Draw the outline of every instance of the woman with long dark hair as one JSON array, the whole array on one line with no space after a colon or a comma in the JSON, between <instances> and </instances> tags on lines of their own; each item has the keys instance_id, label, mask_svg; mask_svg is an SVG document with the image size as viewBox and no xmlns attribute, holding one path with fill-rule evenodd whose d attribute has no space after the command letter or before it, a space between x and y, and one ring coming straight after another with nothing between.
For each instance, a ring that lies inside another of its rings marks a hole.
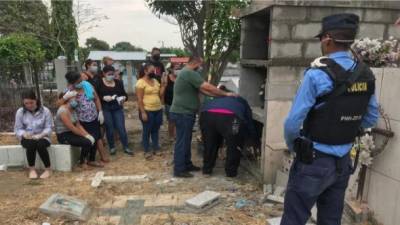
<instances>
[{"instance_id":1,"label":"woman with long dark hair","mask_svg":"<svg viewBox=\"0 0 400 225\"><path fill-rule=\"evenodd\" d=\"M150 64L145 64L140 74L139 75L139 79L136 84L136 93L138 101L140 120L142 121L143 129L142 139L142 143L144 150L146 159L150 159L154 153L155 154L159 154L160 147L159 144L159 130L162 124L162 100L164 95L165 89L165 85L161 85L155 78L154 69L156 68ZM150 146L150 139L151 137L153 154L151 153Z\"/></svg>"},{"instance_id":2,"label":"woman with long dark hair","mask_svg":"<svg viewBox=\"0 0 400 225\"><path fill-rule=\"evenodd\" d=\"M19 108L16 113L15 124L14 130L17 137L21 142L21 144L26 150L26 154L29 167L29 179L37 179L38 175L35 169L36 153L37 152L42 160L45 167L44 173L40 175L40 179L47 179L51 174L51 167L49 154L47 149L50 145L50 134L51 136L53 122L50 110L44 106L42 106L40 101L33 90L29 90L22 93L23 107Z\"/></svg>"}]
</instances>

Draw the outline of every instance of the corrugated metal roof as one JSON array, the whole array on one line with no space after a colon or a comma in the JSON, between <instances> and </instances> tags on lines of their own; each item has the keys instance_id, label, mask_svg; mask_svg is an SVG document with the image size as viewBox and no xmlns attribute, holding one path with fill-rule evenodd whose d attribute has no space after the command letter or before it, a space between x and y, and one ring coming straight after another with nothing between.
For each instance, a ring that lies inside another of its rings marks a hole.
<instances>
[{"instance_id":1,"label":"corrugated metal roof","mask_svg":"<svg viewBox=\"0 0 400 225\"><path fill-rule=\"evenodd\" d=\"M90 53L88 57L88 59L97 60L101 60L104 58L102 57L108 56L112 58L114 60L128 60L141 61L145 61L146 59L147 52L136 52L130 51L132 52L114 51L90 51Z\"/></svg>"}]
</instances>

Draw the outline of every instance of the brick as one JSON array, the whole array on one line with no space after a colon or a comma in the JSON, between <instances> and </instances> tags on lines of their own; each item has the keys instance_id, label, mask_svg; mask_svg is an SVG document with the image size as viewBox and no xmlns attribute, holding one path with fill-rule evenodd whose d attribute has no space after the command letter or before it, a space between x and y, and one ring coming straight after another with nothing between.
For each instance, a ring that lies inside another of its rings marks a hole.
<instances>
[{"instance_id":1,"label":"brick","mask_svg":"<svg viewBox=\"0 0 400 225\"><path fill-rule=\"evenodd\" d=\"M211 205L212 205L218 201L221 194L216 192L210 191L205 191L186 201L186 204L192 207L199 209L203 209Z\"/></svg>"},{"instance_id":2,"label":"brick","mask_svg":"<svg viewBox=\"0 0 400 225\"><path fill-rule=\"evenodd\" d=\"M322 55L321 50L321 44L318 42L310 42L305 44L306 48L305 49L305 53L304 57L307 58L316 58Z\"/></svg>"},{"instance_id":3,"label":"brick","mask_svg":"<svg viewBox=\"0 0 400 225\"><path fill-rule=\"evenodd\" d=\"M371 9L370 9L366 9L365 12L363 21L369 22L394 23L394 21L392 17L392 11L390 10Z\"/></svg>"},{"instance_id":4,"label":"brick","mask_svg":"<svg viewBox=\"0 0 400 225\"><path fill-rule=\"evenodd\" d=\"M358 15L360 19L363 18L363 10L358 8L339 7L335 7L337 8L333 8L332 13L332 14L345 13L352 13Z\"/></svg>"},{"instance_id":5,"label":"brick","mask_svg":"<svg viewBox=\"0 0 400 225\"><path fill-rule=\"evenodd\" d=\"M296 93L298 86L298 82L292 82L288 83L269 83L267 89L267 93L266 98L269 100L292 100Z\"/></svg>"},{"instance_id":6,"label":"brick","mask_svg":"<svg viewBox=\"0 0 400 225\"><path fill-rule=\"evenodd\" d=\"M383 39L384 33L385 25L381 24L374 24L368 23L364 23L360 25L358 36L359 39L367 37L372 38L374 38Z\"/></svg>"},{"instance_id":7,"label":"brick","mask_svg":"<svg viewBox=\"0 0 400 225\"><path fill-rule=\"evenodd\" d=\"M269 83L282 82L294 82L298 80L299 79L298 74L296 67L282 66L276 67L278 66L273 66L275 67L269 67L268 70L268 74L267 78Z\"/></svg>"},{"instance_id":8,"label":"brick","mask_svg":"<svg viewBox=\"0 0 400 225\"><path fill-rule=\"evenodd\" d=\"M302 51L301 53L302 44L300 43L295 43L291 42L281 43L275 42L273 41L271 45L271 54L270 58L291 58L298 57L298 58L302 57Z\"/></svg>"},{"instance_id":9,"label":"brick","mask_svg":"<svg viewBox=\"0 0 400 225\"><path fill-rule=\"evenodd\" d=\"M319 23L308 23L306 24L299 24L295 25L292 29L292 40L297 39L302 39L300 40L309 39L315 39L314 36L318 34L321 28L321 24Z\"/></svg>"},{"instance_id":10,"label":"brick","mask_svg":"<svg viewBox=\"0 0 400 225\"><path fill-rule=\"evenodd\" d=\"M397 39L400 39L400 28L393 25L389 25L388 31L388 35L389 37L392 36Z\"/></svg>"},{"instance_id":11,"label":"brick","mask_svg":"<svg viewBox=\"0 0 400 225\"><path fill-rule=\"evenodd\" d=\"M309 20L312 21L320 22L325 17L332 14L333 9L330 7L310 7L309 9L310 15Z\"/></svg>"},{"instance_id":12,"label":"brick","mask_svg":"<svg viewBox=\"0 0 400 225\"><path fill-rule=\"evenodd\" d=\"M306 8L302 7L280 6L276 6L272 8L273 14L272 15L273 20L296 20L294 21L305 20L306 18Z\"/></svg>"},{"instance_id":13,"label":"brick","mask_svg":"<svg viewBox=\"0 0 400 225\"><path fill-rule=\"evenodd\" d=\"M287 24L279 23L273 23L272 25L271 36L273 40L281 40L290 39L290 34L289 27Z\"/></svg>"}]
</instances>

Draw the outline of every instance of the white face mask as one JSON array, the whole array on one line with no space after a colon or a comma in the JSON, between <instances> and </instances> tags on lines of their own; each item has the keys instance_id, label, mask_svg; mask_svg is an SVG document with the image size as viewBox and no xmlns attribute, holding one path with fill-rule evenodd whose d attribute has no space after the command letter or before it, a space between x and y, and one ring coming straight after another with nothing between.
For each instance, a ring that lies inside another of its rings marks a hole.
<instances>
[{"instance_id":1,"label":"white face mask","mask_svg":"<svg viewBox=\"0 0 400 225\"><path fill-rule=\"evenodd\" d=\"M90 66L89 71L93 73L96 73L98 71L98 67L96 66Z\"/></svg>"}]
</instances>

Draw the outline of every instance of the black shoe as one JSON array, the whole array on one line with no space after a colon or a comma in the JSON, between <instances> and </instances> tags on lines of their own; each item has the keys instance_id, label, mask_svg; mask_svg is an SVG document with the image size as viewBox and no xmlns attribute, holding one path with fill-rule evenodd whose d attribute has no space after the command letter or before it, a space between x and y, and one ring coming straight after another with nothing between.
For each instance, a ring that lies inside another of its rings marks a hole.
<instances>
[{"instance_id":1,"label":"black shoe","mask_svg":"<svg viewBox=\"0 0 400 225\"><path fill-rule=\"evenodd\" d=\"M186 178L190 178L194 177L194 175L190 173L185 171L185 172L174 173L174 177Z\"/></svg>"},{"instance_id":2,"label":"black shoe","mask_svg":"<svg viewBox=\"0 0 400 225\"><path fill-rule=\"evenodd\" d=\"M237 177L237 173L227 173L226 176L232 178Z\"/></svg>"},{"instance_id":3,"label":"black shoe","mask_svg":"<svg viewBox=\"0 0 400 225\"><path fill-rule=\"evenodd\" d=\"M125 148L124 151L124 153L129 155L132 156L134 154L133 151L128 148Z\"/></svg>"},{"instance_id":4,"label":"black shoe","mask_svg":"<svg viewBox=\"0 0 400 225\"><path fill-rule=\"evenodd\" d=\"M192 165L186 168L187 173L188 172L194 172L202 170L200 169L202 168Z\"/></svg>"}]
</instances>

